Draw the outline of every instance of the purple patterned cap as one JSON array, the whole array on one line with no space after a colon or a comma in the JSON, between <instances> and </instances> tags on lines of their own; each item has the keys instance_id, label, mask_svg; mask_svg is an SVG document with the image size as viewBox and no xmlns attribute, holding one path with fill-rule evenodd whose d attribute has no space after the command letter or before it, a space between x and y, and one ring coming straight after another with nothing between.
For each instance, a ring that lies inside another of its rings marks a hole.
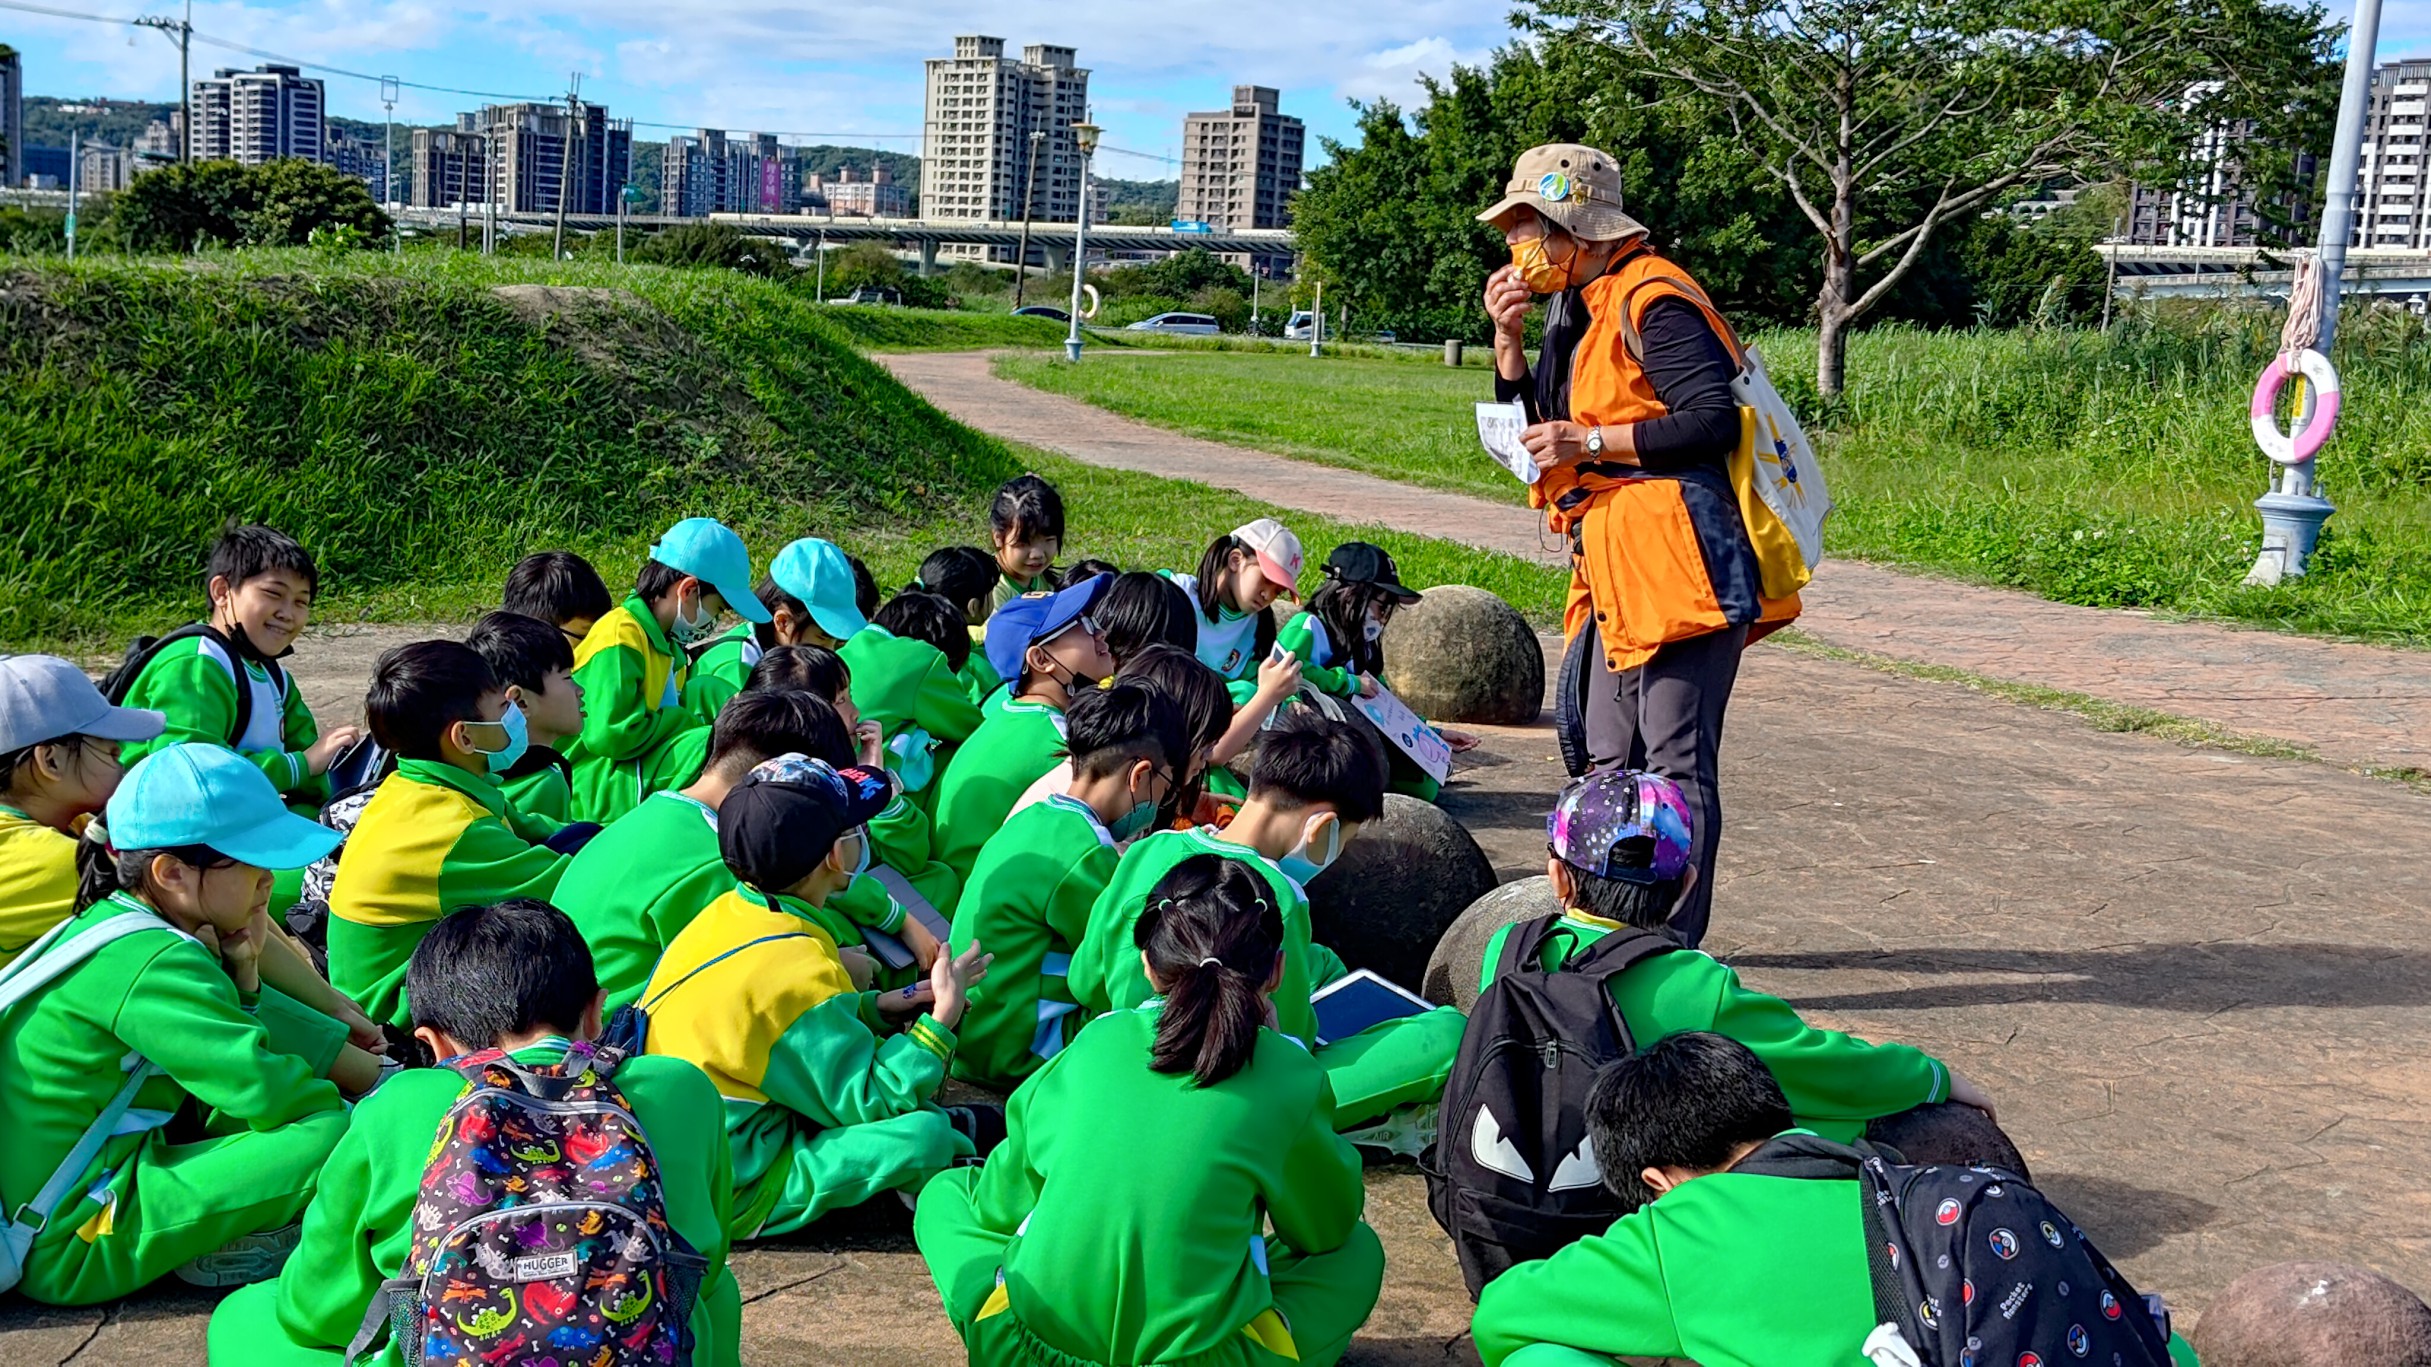
<instances>
[{"instance_id":1,"label":"purple patterned cap","mask_svg":"<svg viewBox=\"0 0 2431 1367\"><path fill-rule=\"evenodd\" d=\"M1552 853L1574 867L1596 875L1639 884L1660 884L1679 878L1688 865L1693 851L1691 810L1679 786L1669 778L1641 771L1623 770L1590 774L1569 784L1559 795L1546 823Z\"/></svg>"}]
</instances>

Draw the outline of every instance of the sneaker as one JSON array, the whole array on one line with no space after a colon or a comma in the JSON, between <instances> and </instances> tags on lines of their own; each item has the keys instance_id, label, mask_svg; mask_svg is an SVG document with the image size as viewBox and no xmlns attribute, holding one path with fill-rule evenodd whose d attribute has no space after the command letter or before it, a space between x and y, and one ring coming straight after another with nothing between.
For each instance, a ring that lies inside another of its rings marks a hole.
<instances>
[{"instance_id":1,"label":"sneaker","mask_svg":"<svg viewBox=\"0 0 2431 1367\"><path fill-rule=\"evenodd\" d=\"M213 1252L198 1257L174 1270L176 1276L187 1284L209 1288L234 1287L266 1282L275 1278L300 1241L301 1221L276 1229L244 1236Z\"/></svg>"},{"instance_id":2,"label":"sneaker","mask_svg":"<svg viewBox=\"0 0 2431 1367\"><path fill-rule=\"evenodd\" d=\"M1414 1159L1420 1156L1438 1135L1439 1105L1433 1102L1420 1102L1398 1107L1370 1125L1344 1132L1341 1137L1357 1147Z\"/></svg>"},{"instance_id":3,"label":"sneaker","mask_svg":"<svg viewBox=\"0 0 2431 1367\"><path fill-rule=\"evenodd\" d=\"M988 1103L972 1103L945 1108L946 1115L956 1130L973 1143L978 1157L984 1159L1007 1135L1005 1112L1001 1106Z\"/></svg>"}]
</instances>

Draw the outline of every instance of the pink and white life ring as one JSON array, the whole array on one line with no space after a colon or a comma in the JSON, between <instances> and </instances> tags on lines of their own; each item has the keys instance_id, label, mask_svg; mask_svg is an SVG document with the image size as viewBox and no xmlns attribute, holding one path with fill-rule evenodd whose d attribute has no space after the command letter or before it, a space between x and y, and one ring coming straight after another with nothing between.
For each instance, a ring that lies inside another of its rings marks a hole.
<instances>
[{"instance_id":1,"label":"pink and white life ring","mask_svg":"<svg viewBox=\"0 0 2431 1367\"><path fill-rule=\"evenodd\" d=\"M2293 464L2311 460L2329 437L2340 409L2340 386L2338 374L2328 358L2318 351L2308 349L2295 353L2293 362L2284 354L2273 359L2257 381L2249 412L2253 437L2260 449L2276 463ZM2300 374L2312 389L2312 413L2300 430L2285 435L2279 431L2274 411L2278 395L2291 374Z\"/></svg>"}]
</instances>

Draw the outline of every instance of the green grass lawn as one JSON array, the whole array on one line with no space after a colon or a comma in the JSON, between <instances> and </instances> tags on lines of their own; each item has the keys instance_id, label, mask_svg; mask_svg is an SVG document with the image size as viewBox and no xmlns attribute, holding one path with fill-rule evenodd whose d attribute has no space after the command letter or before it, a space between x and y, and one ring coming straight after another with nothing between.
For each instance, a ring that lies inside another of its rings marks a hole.
<instances>
[{"instance_id":1,"label":"green grass lawn","mask_svg":"<svg viewBox=\"0 0 2431 1367\"><path fill-rule=\"evenodd\" d=\"M1812 394L1812 334L1785 331L1757 338L1791 402L1812 415L1838 507L1827 536L1833 552L2106 607L2129 607L2414 646L2431 645L2431 344L2413 321L2371 315L2340 333L2347 409L2321 462L2327 494L2339 505L2308 577L2269 591L2239 586L2261 543L2254 502L2268 469L2247 434L2246 395L2277 339L2275 316L2221 313L2169 322L2134 321L2111 332L1928 333L1890 326L1860 333L1852 345L1849 392L1829 406ZM1097 355L1077 367L1040 355L1002 357L998 374L1193 435L1513 503L1523 492L1476 448L1471 403L1492 396L1487 373L1365 359L1267 355Z\"/></svg>"}]
</instances>

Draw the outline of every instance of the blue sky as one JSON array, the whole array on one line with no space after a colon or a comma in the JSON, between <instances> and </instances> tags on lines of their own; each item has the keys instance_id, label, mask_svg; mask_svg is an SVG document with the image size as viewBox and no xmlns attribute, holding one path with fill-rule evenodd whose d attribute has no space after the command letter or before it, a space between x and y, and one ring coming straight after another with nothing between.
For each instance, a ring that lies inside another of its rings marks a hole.
<instances>
[{"instance_id":1,"label":"blue sky","mask_svg":"<svg viewBox=\"0 0 2431 1367\"><path fill-rule=\"evenodd\" d=\"M1353 118L1345 99L1387 96L1412 104L1418 74L1478 60L1508 37L1507 7L1498 0L1401 0L1385 5L1274 0L1109 3L1105 0L916 0L909 4L742 0L469 0L249 0L204 0L193 9L197 33L341 68L445 86L540 96L563 93L570 71L583 71L585 96L606 102L614 115L668 123L818 135L817 140L917 151L922 109L922 58L947 55L956 33L1002 36L1011 50L1036 41L1077 47L1108 147L1164 156L1176 153L1183 113L1224 105L1235 82L1279 86L1285 111L1307 120L1314 134L1348 136ZM28 94L174 100L178 80L174 47L153 32L0 9L0 40L24 51ZM374 84L324 72L333 114L378 120L382 112ZM479 99L405 89L399 119L440 122ZM46 7L113 16L169 11L175 0L28 0ZM1112 153L1102 159L1103 174L1146 179L1174 174L1167 162ZM260 59L196 41L194 70L257 64ZM669 129L641 126L637 136L663 140Z\"/></svg>"}]
</instances>

